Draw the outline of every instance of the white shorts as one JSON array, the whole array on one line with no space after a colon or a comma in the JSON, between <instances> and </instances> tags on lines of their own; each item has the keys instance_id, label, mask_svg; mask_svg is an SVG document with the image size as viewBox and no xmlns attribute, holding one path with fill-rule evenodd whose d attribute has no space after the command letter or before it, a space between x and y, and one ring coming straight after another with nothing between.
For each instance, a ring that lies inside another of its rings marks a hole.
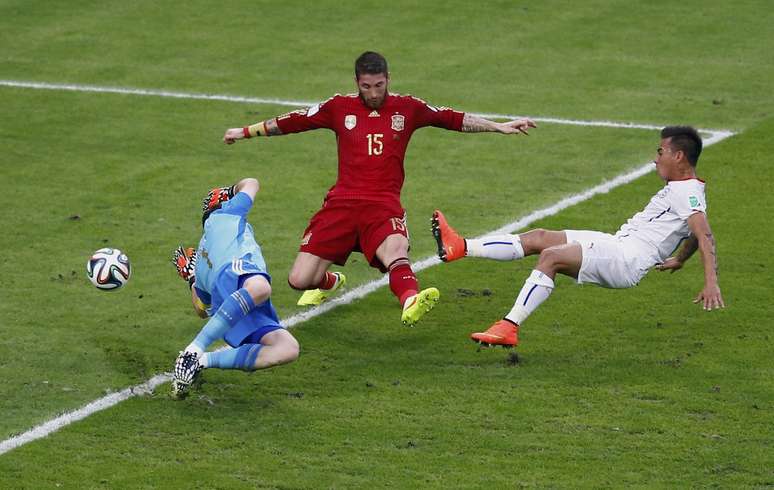
<instances>
[{"instance_id":1,"label":"white shorts","mask_svg":"<svg viewBox=\"0 0 774 490\"><path fill-rule=\"evenodd\" d=\"M577 280L578 284L587 283L592 283L608 288L629 288L637 285L647 271L639 266L639 261L636 253L626 247L612 235L596 231L578 230L565 230L568 243L579 243L582 248L582 261Z\"/></svg>"}]
</instances>

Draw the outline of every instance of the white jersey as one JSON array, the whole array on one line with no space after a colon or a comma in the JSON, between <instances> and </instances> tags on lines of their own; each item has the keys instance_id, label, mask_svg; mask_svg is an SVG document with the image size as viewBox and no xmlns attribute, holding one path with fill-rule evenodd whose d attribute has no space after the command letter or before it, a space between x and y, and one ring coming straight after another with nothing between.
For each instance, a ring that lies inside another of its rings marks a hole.
<instances>
[{"instance_id":1,"label":"white jersey","mask_svg":"<svg viewBox=\"0 0 774 490\"><path fill-rule=\"evenodd\" d=\"M670 182L652 198L644 210L636 214L623 225L615 235L627 248L632 248L637 252L638 266L647 269L666 260L691 233L687 223L688 217L697 212L706 212L705 183L698 178Z\"/></svg>"}]
</instances>

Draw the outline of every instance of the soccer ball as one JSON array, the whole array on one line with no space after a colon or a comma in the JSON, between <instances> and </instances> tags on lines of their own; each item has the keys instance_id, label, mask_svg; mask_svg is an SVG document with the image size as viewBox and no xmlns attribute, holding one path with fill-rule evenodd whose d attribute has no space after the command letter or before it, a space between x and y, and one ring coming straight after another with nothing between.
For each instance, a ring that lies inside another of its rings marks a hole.
<instances>
[{"instance_id":1,"label":"soccer ball","mask_svg":"<svg viewBox=\"0 0 774 490\"><path fill-rule=\"evenodd\" d=\"M93 253L86 265L88 277L94 286L102 290L113 290L122 287L129 279L131 272L131 268L129 259L121 250L112 248L102 248Z\"/></svg>"}]
</instances>

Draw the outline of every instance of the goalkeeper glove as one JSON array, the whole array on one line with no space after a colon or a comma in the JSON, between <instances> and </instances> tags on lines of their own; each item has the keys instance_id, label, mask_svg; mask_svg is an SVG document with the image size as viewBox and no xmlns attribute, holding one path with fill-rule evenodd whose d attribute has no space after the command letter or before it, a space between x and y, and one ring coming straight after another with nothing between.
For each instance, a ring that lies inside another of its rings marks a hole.
<instances>
[{"instance_id":1,"label":"goalkeeper glove","mask_svg":"<svg viewBox=\"0 0 774 490\"><path fill-rule=\"evenodd\" d=\"M212 189L202 201L202 211L206 214L213 211L215 209L222 203L234 197L235 185L225 187L220 187Z\"/></svg>"},{"instance_id":2,"label":"goalkeeper glove","mask_svg":"<svg viewBox=\"0 0 774 490\"><path fill-rule=\"evenodd\" d=\"M190 289L193 285L195 280L196 254L196 251L191 247L185 249L180 245L174 252L172 261L176 268L179 276L188 282Z\"/></svg>"}]
</instances>

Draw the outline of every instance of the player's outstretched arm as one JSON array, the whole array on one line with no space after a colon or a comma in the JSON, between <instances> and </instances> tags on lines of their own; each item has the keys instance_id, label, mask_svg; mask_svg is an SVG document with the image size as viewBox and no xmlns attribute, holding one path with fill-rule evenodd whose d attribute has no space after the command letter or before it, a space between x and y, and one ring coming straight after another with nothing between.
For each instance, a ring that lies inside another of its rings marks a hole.
<instances>
[{"instance_id":1,"label":"player's outstretched arm","mask_svg":"<svg viewBox=\"0 0 774 490\"><path fill-rule=\"evenodd\" d=\"M277 136L283 134L279 127L275 118L271 118L271 119L248 126L240 128L231 128L226 131L223 138L224 143L228 144L232 144L239 140L251 138L257 136Z\"/></svg>"},{"instance_id":2,"label":"player's outstretched arm","mask_svg":"<svg viewBox=\"0 0 774 490\"><path fill-rule=\"evenodd\" d=\"M502 123L496 122L477 116L466 113L463 118L462 127L462 132L499 132L505 134L523 134L528 135L528 129L537 127L533 120L526 118L518 119Z\"/></svg>"},{"instance_id":3,"label":"player's outstretched arm","mask_svg":"<svg viewBox=\"0 0 774 490\"><path fill-rule=\"evenodd\" d=\"M694 303L702 303L703 307L707 311L718 308L724 308L724 304L718 283L717 272L717 257L715 240L705 214L701 212L696 212L688 218L688 225L691 231L696 238L703 262L705 277L703 290L697 296L694 300Z\"/></svg>"}]
</instances>

